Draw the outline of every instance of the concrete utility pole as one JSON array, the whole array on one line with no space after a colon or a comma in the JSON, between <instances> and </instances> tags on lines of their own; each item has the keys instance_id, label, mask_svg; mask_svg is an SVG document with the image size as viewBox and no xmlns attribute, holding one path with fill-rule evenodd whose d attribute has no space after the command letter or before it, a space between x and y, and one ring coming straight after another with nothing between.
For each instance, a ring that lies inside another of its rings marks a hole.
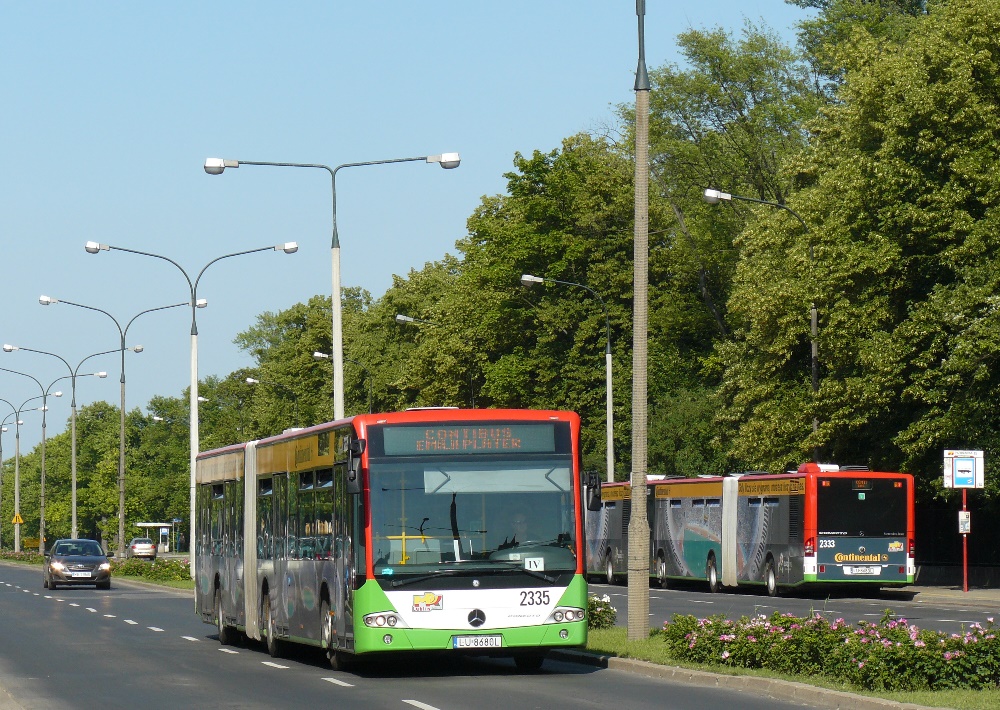
<instances>
[{"instance_id":1,"label":"concrete utility pole","mask_svg":"<svg viewBox=\"0 0 1000 710\"><path fill-rule=\"evenodd\" d=\"M646 503L648 401L647 392L648 317L648 162L649 84L644 55L644 26L645 0L636 0L639 54L634 88L636 92L635 157L634 267L633 378L632 411L632 449L631 514L628 529L628 640L647 639L649 630L649 528Z\"/></svg>"}]
</instances>

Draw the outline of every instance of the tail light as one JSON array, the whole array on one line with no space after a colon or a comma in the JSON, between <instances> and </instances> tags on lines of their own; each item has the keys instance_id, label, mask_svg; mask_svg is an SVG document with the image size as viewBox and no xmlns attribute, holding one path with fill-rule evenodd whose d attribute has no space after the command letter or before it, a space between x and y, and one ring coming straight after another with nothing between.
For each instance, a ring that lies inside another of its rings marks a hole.
<instances>
[{"instance_id":1,"label":"tail light","mask_svg":"<svg viewBox=\"0 0 1000 710\"><path fill-rule=\"evenodd\" d=\"M908 542L908 553L910 557L915 557L915 541L911 538Z\"/></svg>"},{"instance_id":2,"label":"tail light","mask_svg":"<svg viewBox=\"0 0 1000 710\"><path fill-rule=\"evenodd\" d=\"M814 538L808 538L805 543L804 548L804 552L805 556L813 556L815 553L815 542Z\"/></svg>"}]
</instances>

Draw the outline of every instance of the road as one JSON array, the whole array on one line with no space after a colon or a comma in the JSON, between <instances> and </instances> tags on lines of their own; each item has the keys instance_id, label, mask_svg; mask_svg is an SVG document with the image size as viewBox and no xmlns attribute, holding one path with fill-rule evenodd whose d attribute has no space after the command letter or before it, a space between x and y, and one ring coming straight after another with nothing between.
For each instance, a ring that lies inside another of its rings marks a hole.
<instances>
[{"instance_id":1,"label":"road","mask_svg":"<svg viewBox=\"0 0 1000 710\"><path fill-rule=\"evenodd\" d=\"M354 673L332 672L320 651L302 647L283 659L271 659L259 644L225 648L218 643L214 629L196 618L191 593L114 581L110 591L81 588L43 590L39 568L4 564L0 566L0 687L0 710L61 710L103 708L154 710L183 707L260 708L306 707L455 709L460 708L666 708L689 709L732 706L754 710L802 707L764 697L751 697L726 688L709 688L549 659L539 673L519 673L510 660L464 659L449 656L405 658L369 666Z\"/></svg>"},{"instance_id":2,"label":"road","mask_svg":"<svg viewBox=\"0 0 1000 710\"><path fill-rule=\"evenodd\" d=\"M811 592L804 590L786 593L774 598L763 596L757 588L723 591L717 594L708 593L706 583L675 584L668 589L650 589L650 627L659 626L674 614L690 614L700 618L720 614L730 618L760 614L769 616L776 611L803 617L817 612L830 619L843 618L852 625L862 621L879 621L888 609L898 618L903 618L919 627L957 634L974 623L986 624L988 618L1000 618L1000 610L997 606L965 602L958 595L954 600L934 598L930 601L914 601L914 592L905 590L883 590L877 597L859 598L819 591ZM590 592L599 595L607 594L617 610L617 625L627 626L628 595L626 586L590 582Z\"/></svg>"}]
</instances>

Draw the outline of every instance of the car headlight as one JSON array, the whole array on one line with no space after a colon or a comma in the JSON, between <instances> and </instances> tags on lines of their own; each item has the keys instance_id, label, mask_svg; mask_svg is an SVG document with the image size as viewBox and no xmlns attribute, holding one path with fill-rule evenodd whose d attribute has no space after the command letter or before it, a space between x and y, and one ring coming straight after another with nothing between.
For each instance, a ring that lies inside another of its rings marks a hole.
<instances>
[{"instance_id":1,"label":"car headlight","mask_svg":"<svg viewBox=\"0 0 1000 710\"><path fill-rule=\"evenodd\" d=\"M109 562L105 562L101 564L100 564L98 568L99 570L104 571L109 571L110 569L110 564Z\"/></svg>"},{"instance_id":2,"label":"car headlight","mask_svg":"<svg viewBox=\"0 0 1000 710\"><path fill-rule=\"evenodd\" d=\"M57 571L62 571L65 569L65 565L58 561L50 561L50 568Z\"/></svg>"}]
</instances>

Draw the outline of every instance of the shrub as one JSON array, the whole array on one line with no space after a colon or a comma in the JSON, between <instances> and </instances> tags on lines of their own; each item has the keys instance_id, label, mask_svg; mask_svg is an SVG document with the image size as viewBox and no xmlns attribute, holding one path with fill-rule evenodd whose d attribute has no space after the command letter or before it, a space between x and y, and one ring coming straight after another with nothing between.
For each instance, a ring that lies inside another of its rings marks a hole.
<instances>
[{"instance_id":1,"label":"shrub","mask_svg":"<svg viewBox=\"0 0 1000 710\"><path fill-rule=\"evenodd\" d=\"M701 619L677 614L654 635L661 638L674 656L680 659L710 664L768 669L791 674L822 675L869 690L900 691L995 687L1000 681L1000 644L991 618L985 627L975 623L963 634L952 634L920 629L903 619L896 619L888 609L880 622L861 622L852 627L840 619L831 622L818 615L802 618L776 613L769 618L762 615L732 621L720 616Z\"/></svg>"},{"instance_id":2,"label":"shrub","mask_svg":"<svg viewBox=\"0 0 1000 710\"><path fill-rule=\"evenodd\" d=\"M588 599L588 607L587 612L588 624L588 628L593 629L606 629L614 626L617 618L617 609L610 604L610 598L607 594L600 598L595 595L590 595Z\"/></svg>"},{"instance_id":3,"label":"shrub","mask_svg":"<svg viewBox=\"0 0 1000 710\"><path fill-rule=\"evenodd\" d=\"M133 576L158 581L182 581L190 579L190 569L188 560L166 559L160 559L150 562L136 558L132 558L119 562L112 559L111 570L113 576Z\"/></svg>"}]
</instances>

